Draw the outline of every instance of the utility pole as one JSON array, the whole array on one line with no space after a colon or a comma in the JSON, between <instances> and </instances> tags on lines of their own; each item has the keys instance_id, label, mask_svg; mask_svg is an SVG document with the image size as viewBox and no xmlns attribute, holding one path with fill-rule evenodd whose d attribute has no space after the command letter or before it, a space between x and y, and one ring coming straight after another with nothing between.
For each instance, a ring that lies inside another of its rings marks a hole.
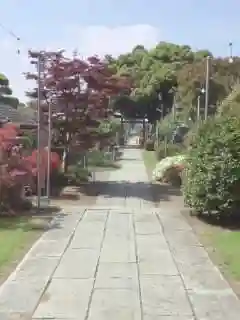
<instances>
[{"instance_id":1,"label":"utility pole","mask_svg":"<svg viewBox=\"0 0 240 320\"><path fill-rule=\"evenodd\" d=\"M41 152L43 148L44 141L42 136L43 122L43 116L42 107L43 95L44 85L43 81L44 79L45 57L45 51L29 51L29 55L32 59L31 64L35 65L37 69L37 75L35 79L37 80L37 210L39 211L41 208L41 203L42 191L44 188L46 181L46 172L43 173L42 166L42 156ZM34 79L34 75L30 75L30 79Z\"/></svg>"},{"instance_id":2,"label":"utility pole","mask_svg":"<svg viewBox=\"0 0 240 320\"><path fill-rule=\"evenodd\" d=\"M37 208L39 211L41 206L42 186L42 180L45 177L41 177L41 171L40 173L41 167L41 163L42 161L40 152L41 150L41 134L42 114L41 110L42 94L42 89L43 91L42 85L44 66L44 61L42 52L39 52L38 56L37 57L37 62L38 82L38 87L37 108Z\"/></svg>"},{"instance_id":3,"label":"utility pole","mask_svg":"<svg viewBox=\"0 0 240 320\"><path fill-rule=\"evenodd\" d=\"M206 122L208 116L209 100L209 88L210 72L210 58L212 57L208 56L207 55L206 62L206 71L205 88L205 101L204 118Z\"/></svg>"},{"instance_id":4,"label":"utility pole","mask_svg":"<svg viewBox=\"0 0 240 320\"><path fill-rule=\"evenodd\" d=\"M51 156L52 126L52 102L48 103L48 114L47 137L47 141L46 141L44 132L46 128L44 125L43 120L42 101L47 98L43 94L45 90L44 85L44 77L45 65L47 61L52 58L56 59L62 56L63 50L57 52L35 51L29 51L29 55L32 59L31 63L37 66L37 78L33 75L29 74L29 79L33 79L37 80L37 209L40 210L41 208L41 204L42 190L45 189L48 201L50 197L50 184L51 162ZM43 175L42 160L41 150L47 148L47 171Z\"/></svg>"}]
</instances>

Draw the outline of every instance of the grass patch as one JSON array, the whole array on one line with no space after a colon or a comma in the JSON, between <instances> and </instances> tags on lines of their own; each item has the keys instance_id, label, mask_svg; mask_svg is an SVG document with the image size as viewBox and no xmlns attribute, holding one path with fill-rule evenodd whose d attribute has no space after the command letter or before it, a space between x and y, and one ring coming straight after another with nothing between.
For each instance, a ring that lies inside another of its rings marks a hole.
<instances>
[{"instance_id":1,"label":"grass patch","mask_svg":"<svg viewBox=\"0 0 240 320\"><path fill-rule=\"evenodd\" d=\"M69 167L70 172L72 168L77 166L83 170L92 171L96 171L111 170L118 169L122 166L117 162L112 159L112 154L113 153L104 151L96 150L92 150L91 152L87 153L87 155L85 159L85 164L86 168L84 170L84 158L82 154L75 155L74 160L72 158L72 161ZM119 158L119 150L117 153L117 158Z\"/></svg>"},{"instance_id":2,"label":"grass patch","mask_svg":"<svg viewBox=\"0 0 240 320\"><path fill-rule=\"evenodd\" d=\"M240 231L218 231L212 235L212 241L211 239L212 245L215 249L216 248L218 256L222 261L223 267L231 277L233 277L235 280L240 281Z\"/></svg>"},{"instance_id":3,"label":"grass patch","mask_svg":"<svg viewBox=\"0 0 240 320\"><path fill-rule=\"evenodd\" d=\"M152 177L152 173L155 168L157 162L156 155L155 151L149 151L143 150L143 159L147 172L149 179L153 178Z\"/></svg>"},{"instance_id":4,"label":"grass patch","mask_svg":"<svg viewBox=\"0 0 240 320\"><path fill-rule=\"evenodd\" d=\"M26 252L30 249L32 245L39 237L43 231L41 228L35 228L33 223L34 218L30 217L0 217L0 282L4 281L5 279L11 272L22 258Z\"/></svg>"},{"instance_id":5,"label":"grass patch","mask_svg":"<svg viewBox=\"0 0 240 320\"><path fill-rule=\"evenodd\" d=\"M239 229L232 230L219 226L209 224L204 221L199 219L195 216L190 216L188 210L185 212L183 211L182 213L194 230L209 254L214 263L217 265L228 281L238 296L240 297L240 233Z\"/></svg>"},{"instance_id":6,"label":"grass patch","mask_svg":"<svg viewBox=\"0 0 240 320\"><path fill-rule=\"evenodd\" d=\"M95 172L112 171L118 169L122 168L121 167L121 164L119 163L114 162L112 163L96 166L92 166L88 167L88 168L90 172L95 171Z\"/></svg>"},{"instance_id":7,"label":"grass patch","mask_svg":"<svg viewBox=\"0 0 240 320\"><path fill-rule=\"evenodd\" d=\"M89 167L88 167L90 171L94 169L99 170L101 171L102 169L111 170L115 169L119 169L121 166L120 164L110 160L111 161L107 161L100 163L98 163L94 165L94 164L89 165Z\"/></svg>"},{"instance_id":8,"label":"grass patch","mask_svg":"<svg viewBox=\"0 0 240 320\"><path fill-rule=\"evenodd\" d=\"M104 168L115 169L119 168L119 164L115 162L112 158L112 154L110 152L106 152L95 150L88 154L88 161L87 159L88 167L91 168L99 168L97 167Z\"/></svg>"}]
</instances>

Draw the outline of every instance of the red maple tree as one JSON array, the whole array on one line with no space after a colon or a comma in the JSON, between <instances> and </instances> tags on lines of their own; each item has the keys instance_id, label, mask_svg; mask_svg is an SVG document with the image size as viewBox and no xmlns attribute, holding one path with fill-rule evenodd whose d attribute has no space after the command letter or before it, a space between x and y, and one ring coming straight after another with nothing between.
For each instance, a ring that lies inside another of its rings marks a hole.
<instances>
[{"instance_id":1,"label":"red maple tree","mask_svg":"<svg viewBox=\"0 0 240 320\"><path fill-rule=\"evenodd\" d=\"M5 212L14 215L17 211L31 208L31 204L25 197L25 187L28 186L33 190L35 189L35 180L37 173L37 150L34 150L30 156L25 155L26 151L24 147L24 136L22 136L22 131L19 127L9 123L1 125L0 130L0 208L1 212ZM51 169L52 171L59 168L61 164L59 156L53 152L51 154ZM43 160L42 169L46 171L47 169L47 151L42 149L41 153Z\"/></svg>"},{"instance_id":2,"label":"red maple tree","mask_svg":"<svg viewBox=\"0 0 240 320\"><path fill-rule=\"evenodd\" d=\"M23 155L23 145L21 139L25 139L19 136L20 132L19 128L11 124L4 124L0 129L0 206L2 211L6 211L11 214L14 214L17 210L21 210L26 202L24 191L24 187L28 184L32 184L33 172L33 168L31 162L26 160Z\"/></svg>"},{"instance_id":3,"label":"red maple tree","mask_svg":"<svg viewBox=\"0 0 240 320\"><path fill-rule=\"evenodd\" d=\"M46 114L50 103L52 106L53 112L52 116L53 128L53 140L57 145L65 148L67 152L74 150L88 150L101 138L98 131L98 128L102 120L107 119L112 115L112 111L110 103L110 99L119 95L119 94L129 92L131 88L131 82L129 78L114 76L105 62L94 56L85 60L75 57L70 59L63 56L63 54L50 53L46 53L44 78L42 80L43 94L45 101L42 106L41 111ZM27 73L27 79L33 79L38 80L38 76ZM35 59L36 53L30 52L30 57ZM33 97L37 97L37 90L30 94Z\"/></svg>"}]
</instances>

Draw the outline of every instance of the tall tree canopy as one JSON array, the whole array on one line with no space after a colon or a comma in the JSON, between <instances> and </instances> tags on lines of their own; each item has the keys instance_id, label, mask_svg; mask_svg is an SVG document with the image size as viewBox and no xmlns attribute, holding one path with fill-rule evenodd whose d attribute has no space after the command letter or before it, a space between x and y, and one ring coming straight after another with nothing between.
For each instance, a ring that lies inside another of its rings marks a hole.
<instances>
[{"instance_id":1,"label":"tall tree canopy","mask_svg":"<svg viewBox=\"0 0 240 320\"><path fill-rule=\"evenodd\" d=\"M121 55L116 59L110 56L105 57L111 68L117 75L127 75L133 77L135 89L132 92L131 97L122 97L116 101L116 108L129 117L139 116L140 117L147 116L151 122L165 115L171 110L174 100L188 113L196 107L197 97L200 93L200 89L204 87L206 74L206 57L210 56L210 97L209 101L210 105L215 105L227 96L236 82L240 77L240 59L236 57L230 65L228 58L215 58L210 51L206 50L193 51L190 46L161 42L154 48L147 50L142 46L138 45L131 52Z\"/></svg>"},{"instance_id":2,"label":"tall tree canopy","mask_svg":"<svg viewBox=\"0 0 240 320\"><path fill-rule=\"evenodd\" d=\"M84 61L78 57L66 58L63 54L49 53L45 53L45 62L44 75L41 80L42 82L42 97L41 115L43 127L45 122L44 117L48 111L49 103L53 108L52 121L54 131L53 138L55 145L67 148L67 153L71 150L86 150L94 145L100 138L99 128L102 121L107 120L113 113L110 102L111 98L119 95L125 92L129 92L131 88L129 79L126 77L114 75L109 69L107 64L96 57L90 57ZM30 73L26 74L27 79L33 79L38 80L38 75ZM27 95L35 99L38 94L38 90L36 89L31 92ZM31 59L35 59L38 53L30 52Z\"/></svg>"}]
</instances>

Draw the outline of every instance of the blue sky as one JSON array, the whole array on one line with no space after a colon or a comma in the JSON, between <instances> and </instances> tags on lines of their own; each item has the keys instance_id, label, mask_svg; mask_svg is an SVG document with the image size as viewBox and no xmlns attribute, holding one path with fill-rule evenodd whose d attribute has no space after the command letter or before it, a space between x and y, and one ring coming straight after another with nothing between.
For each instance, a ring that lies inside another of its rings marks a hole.
<instances>
[{"instance_id":1,"label":"blue sky","mask_svg":"<svg viewBox=\"0 0 240 320\"><path fill-rule=\"evenodd\" d=\"M129 50L137 44L142 44L149 48L159 41L166 41L191 45L194 49L207 48L217 55L229 55L228 42L233 41L233 51L235 55L240 55L240 21L239 16L240 0L183 0L179 1L143 0L70 0L66 1L48 0L35 1L31 0L1 0L1 17L0 22L8 28L14 31L21 39L20 44L5 31L0 29L1 55L1 65L0 72L4 72L10 79L15 95L24 100L24 92L31 84L25 81L21 73L30 69L26 53L28 48L38 48L49 49L66 48L69 53L77 47L81 55L85 55L110 53L115 55ZM19 45L22 53L18 56L16 51Z\"/></svg>"}]
</instances>

